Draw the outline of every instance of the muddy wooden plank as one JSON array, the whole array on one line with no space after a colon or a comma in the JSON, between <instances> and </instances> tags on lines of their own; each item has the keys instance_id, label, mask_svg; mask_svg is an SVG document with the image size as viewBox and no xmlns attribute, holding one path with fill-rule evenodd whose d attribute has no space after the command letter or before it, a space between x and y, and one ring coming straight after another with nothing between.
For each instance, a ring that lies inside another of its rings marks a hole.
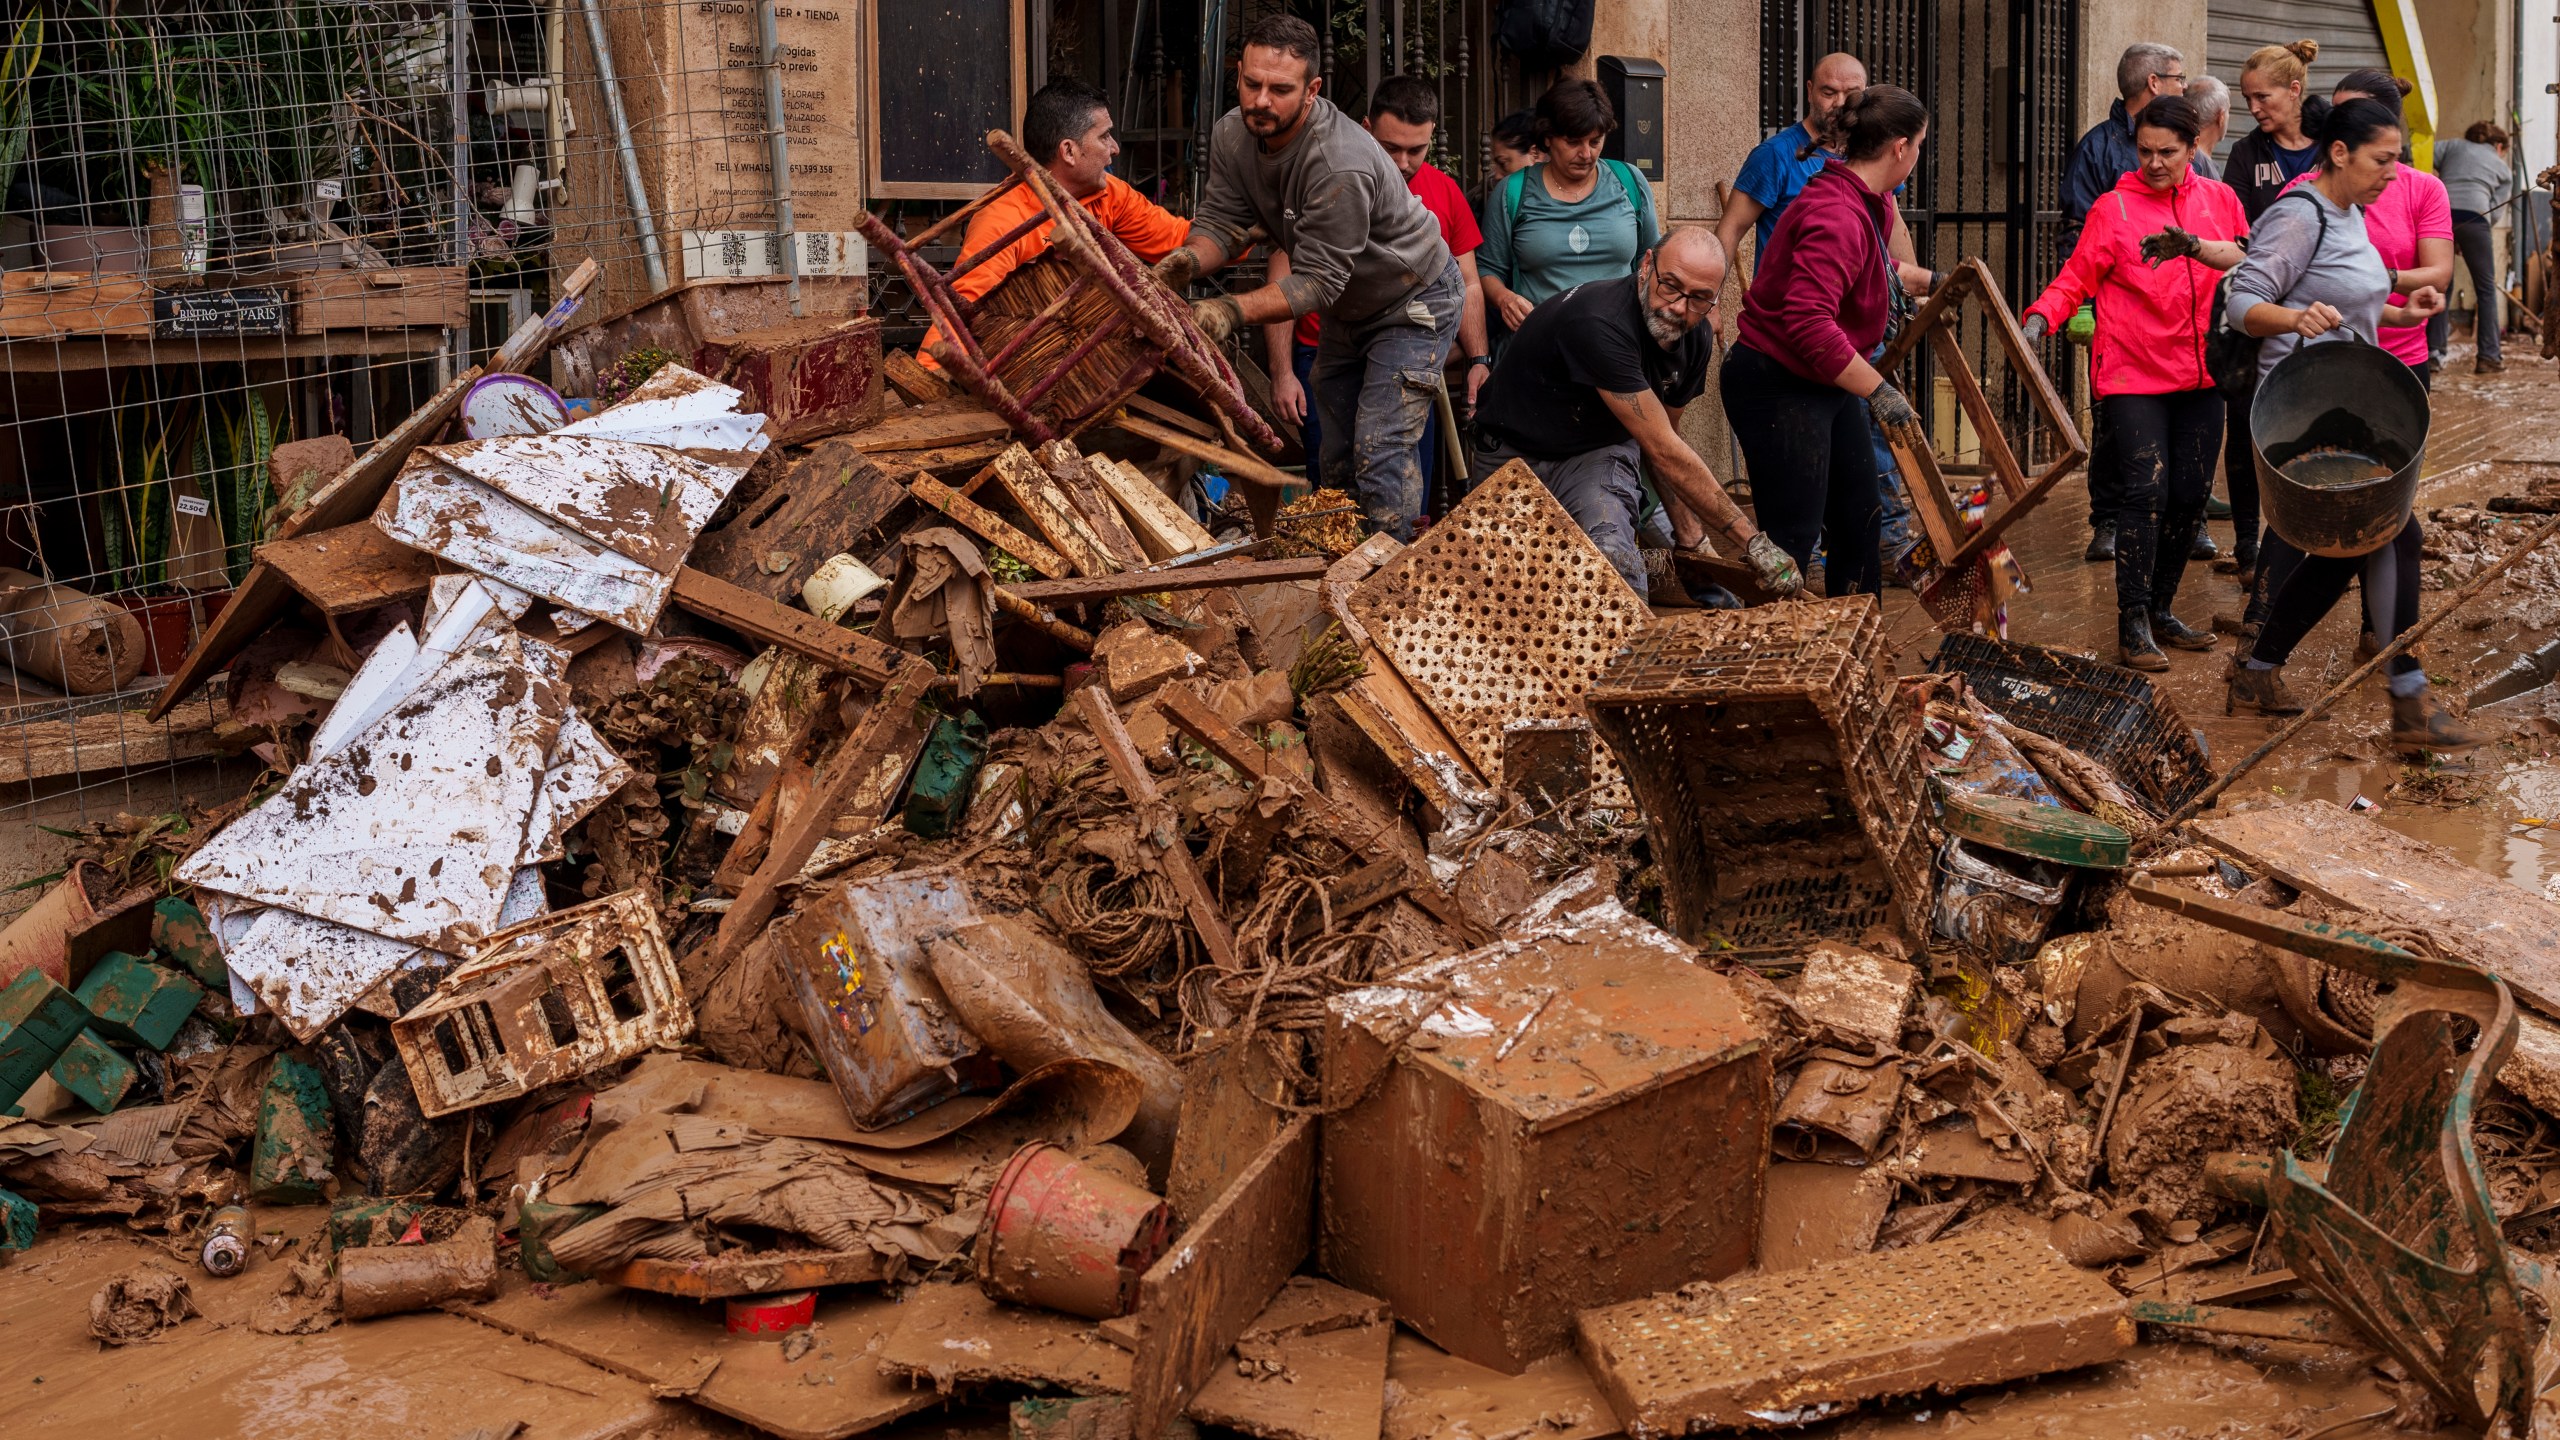
<instances>
[{"instance_id":1,"label":"muddy wooden plank","mask_svg":"<svg viewBox=\"0 0 2560 1440\"><path fill-rule=\"evenodd\" d=\"M686 563L772 600L785 601L795 596L820 563L838 553L871 554L872 536L892 519L906 497L894 473L845 439L822 441L792 461L782 478L742 507L734 518L701 536Z\"/></svg>"},{"instance_id":2,"label":"muddy wooden plank","mask_svg":"<svg viewBox=\"0 0 2560 1440\"><path fill-rule=\"evenodd\" d=\"M1137 813L1140 837L1178 894L1211 961L1221 966L1233 965L1233 939L1224 916L1187 847L1178 818L1162 797L1102 686L1088 686L1074 697L1089 731L1095 737L1118 784Z\"/></svg>"},{"instance_id":3,"label":"muddy wooden plank","mask_svg":"<svg viewBox=\"0 0 2560 1440\"><path fill-rule=\"evenodd\" d=\"M952 384L941 375L924 367L914 354L903 350L889 350L883 356L883 374L888 383L907 402L920 405L950 399L954 393Z\"/></svg>"},{"instance_id":4,"label":"muddy wooden plank","mask_svg":"<svg viewBox=\"0 0 2560 1440\"><path fill-rule=\"evenodd\" d=\"M1789 1270L1844 1259L1871 1252L1897 1189L1894 1181L1877 1169L1813 1163L1779 1162L1770 1165L1756 1260L1763 1271Z\"/></svg>"},{"instance_id":5,"label":"muddy wooden plank","mask_svg":"<svg viewBox=\"0 0 2560 1440\"><path fill-rule=\"evenodd\" d=\"M672 598L681 607L727 626L765 644L773 645L853 675L871 685L884 684L912 657L870 637L784 605L689 566L676 573Z\"/></svg>"},{"instance_id":6,"label":"muddy wooden plank","mask_svg":"<svg viewBox=\"0 0 2560 1440\"><path fill-rule=\"evenodd\" d=\"M790 1440L839 1440L939 1403L934 1394L883 1374L872 1349L903 1314L894 1299L833 1289L819 1297L815 1345L796 1360L787 1359L782 1336L730 1336L716 1307L598 1282L538 1289L513 1269L502 1276L500 1295L492 1301L456 1307L462 1315L650 1386L679 1390L698 1383L685 1399ZM717 1362L705 1380L700 1378L706 1360Z\"/></svg>"},{"instance_id":7,"label":"muddy wooden plank","mask_svg":"<svg viewBox=\"0 0 2560 1440\"><path fill-rule=\"evenodd\" d=\"M876 425L854 432L848 437L867 453L920 450L1006 437L1012 432L1007 421L973 402L945 410L921 409L892 414Z\"/></svg>"},{"instance_id":8,"label":"muddy wooden plank","mask_svg":"<svg viewBox=\"0 0 2560 1440\"><path fill-rule=\"evenodd\" d=\"M902 778L922 742L928 723L919 711L935 678L930 664L911 658L887 681L857 727L846 736L817 779L812 799L775 828L775 837L762 861L723 917L712 944L715 956L734 957L771 917L778 903L780 886L797 873L850 801L869 784L879 794L878 777L894 765Z\"/></svg>"},{"instance_id":9,"label":"muddy wooden plank","mask_svg":"<svg viewBox=\"0 0 2560 1440\"><path fill-rule=\"evenodd\" d=\"M48 720L16 721L0 741L0 784L76 774L97 774L211 754L217 749L215 731L220 719L216 700L210 694L194 697L156 721L139 711L109 709Z\"/></svg>"},{"instance_id":10,"label":"muddy wooden plank","mask_svg":"<svg viewBox=\"0 0 2560 1440\"><path fill-rule=\"evenodd\" d=\"M1311 1244L1314 1189L1314 1116L1295 1117L1141 1280L1136 1314L1143 1339L1131 1380L1136 1434L1156 1435L1185 1409L1308 1252Z\"/></svg>"},{"instance_id":11,"label":"muddy wooden plank","mask_svg":"<svg viewBox=\"0 0 2560 1440\"><path fill-rule=\"evenodd\" d=\"M1324 573L1327 562L1320 556L1260 561L1227 561L1132 573L1096 575L1061 580L1024 582L1004 587L1019 598L1038 604L1053 605L1107 599L1125 595L1222 588L1229 586L1315 579Z\"/></svg>"},{"instance_id":12,"label":"muddy wooden plank","mask_svg":"<svg viewBox=\"0 0 2560 1440\"><path fill-rule=\"evenodd\" d=\"M1122 517L1119 505L1090 473L1090 461L1069 442L1059 441L1043 446L1036 456L1060 490L1066 495L1101 550L1112 559L1115 569L1134 569L1145 565L1150 558Z\"/></svg>"},{"instance_id":13,"label":"muddy wooden plank","mask_svg":"<svg viewBox=\"0 0 2560 1440\"><path fill-rule=\"evenodd\" d=\"M1108 576L1121 568L1112 559L1058 484L1027 448L1016 445L999 454L994 461L994 477L1037 534L1066 557L1081 575Z\"/></svg>"},{"instance_id":14,"label":"muddy wooden plank","mask_svg":"<svg viewBox=\"0 0 2560 1440\"><path fill-rule=\"evenodd\" d=\"M1036 572L1053 580L1066 578L1075 573L1065 557L932 476L920 472L909 479L908 490L918 502L949 517L983 539L1013 555Z\"/></svg>"},{"instance_id":15,"label":"muddy wooden plank","mask_svg":"<svg viewBox=\"0 0 2560 1440\"><path fill-rule=\"evenodd\" d=\"M1123 414L1114 423L1132 434L1209 463L1220 472L1271 490L1302 481L1262 460L1209 441L1188 432L1132 414Z\"/></svg>"},{"instance_id":16,"label":"muddy wooden plank","mask_svg":"<svg viewBox=\"0 0 2560 1440\"><path fill-rule=\"evenodd\" d=\"M1234 1360L1209 1378L1188 1411L1194 1419L1270 1440L1379 1440L1382 1423L1393 1324L1380 1322L1328 1331L1255 1336L1240 1342Z\"/></svg>"},{"instance_id":17,"label":"muddy wooden plank","mask_svg":"<svg viewBox=\"0 0 2560 1440\"><path fill-rule=\"evenodd\" d=\"M255 558L281 575L295 590L327 614L335 616L371 610L383 604L425 596L439 568L434 557L393 540L372 524L358 523L272 542L258 548Z\"/></svg>"},{"instance_id":18,"label":"muddy wooden plank","mask_svg":"<svg viewBox=\"0 0 2560 1440\"><path fill-rule=\"evenodd\" d=\"M958 445L940 446L924 449L888 452L895 463L928 472L948 482L980 472L1011 444L1009 438L995 438Z\"/></svg>"},{"instance_id":19,"label":"muddy wooden plank","mask_svg":"<svg viewBox=\"0 0 2560 1440\"><path fill-rule=\"evenodd\" d=\"M590 258L561 283L550 311L521 325L486 366L464 371L312 495L308 503L278 524L279 540L360 522L376 508L409 455L452 421L471 385L487 373L520 373L541 356L582 301L602 271ZM158 719L200 686L283 613L294 592L281 575L263 564L253 564L223 612L200 638L153 704L149 717Z\"/></svg>"},{"instance_id":20,"label":"muddy wooden plank","mask_svg":"<svg viewBox=\"0 0 2560 1440\"><path fill-rule=\"evenodd\" d=\"M1248 1037L1186 1067L1175 1149L1165 1194L1180 1222L1187 1225L1205 1213L1288 1124L1288 1114L1273 1102L1288 1095L1291 1081L1260 1040Z\"/></svg>"},{"instance_id":21,"label":"muddy wooden plank","mask_svg":"<svg viewBox=\"0 0 2560 1440\"><path fill-rule=\"evenodd\" d=\"M1478 1440L1499 1436L1534 1437L1538 1440L1595 1440L1619 1433L1619 1423L1577 1356L1567 1351L1536 1362L1516 1377L1451 1356L1417 1336L1400 1330L1394 1337L1389 1356L1390 1395L1384 1423L1385 1440Z\"/></svg>"},{"instance_id":22,"label":"muddy wooden plank","mask_svg":"<svg viewBox=\"0 0 2560 1440\"><path fill-rule=\"evenodd\" d=\"M1212 535L1138 468L1107 456L1087 456L1088 464L1095 481L1121 506L1129 524L1151 559L1162 560L1210 547L1214 542Z\"/></svg>"},{"instance_id":23,"label":"muddy wooden plank","mask_svg":"<svg viewBox=\"0 0 2560 1440\"><path fill-rule=\"evenodd\" d=\"M2365 816L2324 802L2309 801L2196 820L2191 826L2205 842L2253 870L2270 873L2326 902L2418 930L2451 957L2492 970L2507 980L2519 998L2548 1015L2560 1015L2560 905L2464 863L2444 848L2410 838Z\"/></svg>"},{"instance_id":24,"label":"muddy wooden plank","mask_svg":"<svg viewBox=\"0 0 2560 1440\"><path fill-rule=\"evenodd\" d=\"M1002 1305L986 1296L974 1282L952 1284L926 1283L915 1288L900 1308L903 1317L878 1348L878 1365L887 1374L932 1382L927 1396L965 1382L992 1381L1055 1385L1081 1395L1126 1395L1132 1386L1132 1355L1104 1339L1091 1322L1051 1311ZM1145 1433L1162 1434L1161 1425Z\"/></svg>"}]
</instances>

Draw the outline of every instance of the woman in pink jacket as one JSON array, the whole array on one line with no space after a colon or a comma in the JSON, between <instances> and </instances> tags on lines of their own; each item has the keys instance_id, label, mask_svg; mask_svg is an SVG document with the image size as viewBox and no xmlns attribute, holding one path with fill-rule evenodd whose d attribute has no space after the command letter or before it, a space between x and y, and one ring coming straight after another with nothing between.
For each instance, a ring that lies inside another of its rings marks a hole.
<instances>
[{"instance_id":1,"label":"woman in pink jacket","mask_svg":"<svg viewBox=\"0 0 2560 1440\"><path fill-rule=\"evenodd\" d=\"M2115 558L2121 663L2148 672L2170 668L2159 644L2209 651L2214 636L2183 624L2170 609L2203 517L2225 424L2225 407L2205 361L2219 273L2239 263L2247 223L2237 196L2228 186L2191 171L2200 121L2192 102L2166 95L2143 107L2135 133L2138 166L2090 209L2086 230L2060 275L2027 312L2029 338L2040 338L2065 322L2092 296L2098 309L2092 384L2119 440L2123 503Z\"/></svg>"}]
</instances>

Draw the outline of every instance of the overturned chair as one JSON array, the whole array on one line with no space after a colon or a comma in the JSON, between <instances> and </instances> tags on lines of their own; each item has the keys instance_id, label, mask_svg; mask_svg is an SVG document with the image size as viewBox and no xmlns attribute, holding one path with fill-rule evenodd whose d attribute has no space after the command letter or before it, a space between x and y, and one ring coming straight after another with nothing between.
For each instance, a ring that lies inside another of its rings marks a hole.
<instances>
[{"instance_id":1,"label":"overturned chair","mask_svg":"<svg viewBox=\"0 0 2560 1440\"><path fill-rule=\"evenodd\" d=\"M1223 353L1193 324L1188 305L1003 130L988 132L988 146L1012 174L911 240L901 238L875 215L864 215L859 227L867 242L895 260L942 334L930 351L940 364L1034 445L1071 437L1104 420L1160 370L1170 368L1207 401L1231 448L1279 452L1282 442L1250 404ZM969 217L1018 187L1028 187L1040 207L1014 227L944 271L936 271L919 252L967 224ZM951 283L1042 227L1050 227L1050 247L975 302L959 297Z\"/></svg>"}]
</instances>

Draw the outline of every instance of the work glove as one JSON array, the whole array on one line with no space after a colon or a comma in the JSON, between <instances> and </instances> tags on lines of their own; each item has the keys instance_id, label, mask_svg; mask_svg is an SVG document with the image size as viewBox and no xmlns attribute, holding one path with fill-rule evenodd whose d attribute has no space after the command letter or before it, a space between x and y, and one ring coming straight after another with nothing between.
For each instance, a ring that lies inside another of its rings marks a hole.
<instances>
[{"instance_id":1,"label":"work glove","mask_svg":"<svg viewBox=\"0 0 2560 1440\"><path fill-rule=\"evenodd\" d=\"M2030 314L2021 324L2022 333L2029 342L2039 342L2047 338L2050 333L2049 324L2042 315Z\"/></svg>"},{"instance_id":2,"label":"work glove","mask_svg":"<svg viewBox=\"0 0 2560 1440\"><path fill-rule=\"evenodd\" d=\"M1178 295L1184 291L1200 273L1201 265L1198 254L1187 245L1173 250L1155 264L1154 272L1158 279Z\"/></svg>"},{"instance_id":3,"label":"work glove","mask_svg":"<svg viewBox=\"0 0 2560 1440\"><path fill-rule=\"evenodd\" d=\"M1214 298L1193 302L1192 317L1195 324L1205 337L1215 344L1224 344L1243 323L1240 307L1232 297L1220 296Z\"/></svg>"},{"instance_id":4,"label":"work glove","mask_svg":"<svg viewBox=\"0 0 2560 1440\"><path fill-rule=\"evenodd\" d=\"M1920 419L1907 398L1889 381L1885 381L1867 397L1872 415L1887 437L1914 451L1925 450L1930 442Z\"/></svg>"},{"instance_id":5,"label":"work glove","mask_svg":"<svg viewBox=\"0 0 2560 1440\"><path fill-rule=\"evenodd\" d=\"M2200 254L2200 240L2196 235L2176 226L2170 226L2141 240L2140 251L2142 258L2156 266L2168 260L2178 258L2197 258Z\"/></svg>"},{"instance_id":6,"label":"work glove","mask_svg":"<svg viewBox=\"0 0 2560 1440\"><path fill-rule=\"evenodd\" d=\"M1761 586L1773 594L1787 596L1798 594L1803 586L1802 576L1793 558L1764 531L1752 535L1745 545L1744 554Z\"/></svg>"}]
</instances>

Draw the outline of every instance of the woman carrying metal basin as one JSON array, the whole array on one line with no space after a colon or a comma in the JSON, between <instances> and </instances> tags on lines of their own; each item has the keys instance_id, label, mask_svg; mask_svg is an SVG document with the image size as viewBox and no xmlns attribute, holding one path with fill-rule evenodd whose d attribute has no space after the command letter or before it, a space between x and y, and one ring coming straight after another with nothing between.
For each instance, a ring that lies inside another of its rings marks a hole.
<instances>
[{"instance_id":1,"label":"woman carrying metal basin","mask_svg":"<svg viewBox=\"0 0 2560 1440\"><path fill-rule=\"evenodd\" d=\"M2293 649L2363 575L2368 618L2385 646L2417 619L2421 531L2409 509L2424 438L2422 391L2414 435L2380 436L2341 428L2375 392L2358 386L2380 384L2383 394L2419 390L2414 375L2370 344L2382 327L2421 324L2444 305L2440 289L2422 285L2401 305L2391 305L2392 277L2366 232L2363 209L2381 196L2396 176L2406 137L2396 110L2380 101L2356 98L2335 106L2322 123L2317 176L2268 207L2255 226L2248 258L2233 275L2227 312L2232 323L2264 341L2250 420L2263 483L2286 485L2286 497L2268 496L2269 520L2278 534L2310 553L2285 577L2251 651L2231 664L2227 708L2274 716L2302 711L2280 678ZM2483 738L2457 722L2436 703L2419 662L2404 653L2390 665L2394 744L2406 749L2453 750L2475 747ZM2284 367L2298 349L2354 342L2361 353L2353 357ZM2392 514L2348 518L2387 493Z\"/></svg>"}]
</instances>

